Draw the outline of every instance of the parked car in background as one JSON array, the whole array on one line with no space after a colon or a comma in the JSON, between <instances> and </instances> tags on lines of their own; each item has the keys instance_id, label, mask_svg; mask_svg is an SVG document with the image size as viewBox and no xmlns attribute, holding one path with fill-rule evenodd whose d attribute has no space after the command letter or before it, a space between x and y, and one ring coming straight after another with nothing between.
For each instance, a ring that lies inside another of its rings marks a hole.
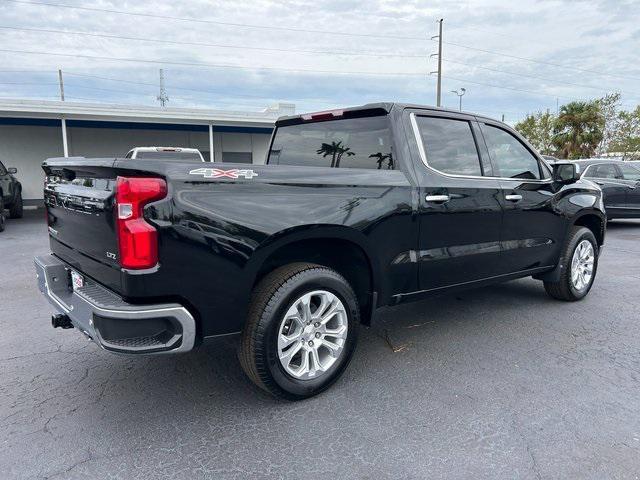
<instances>
[{"instance_id":1,"label":"parked car in background","mask_svg":"<svg viewBox=\"0 0 640 480\"><path fill-rule=\"evenodd\" d=\"M170 147L135 147L126 154L125 158L134 159L148 159L171 160L176 160L200 162L204 162L205 161L200 151L194 148Z\"/></svg>"},{"instance_id":2,"label":"parked car in background","mask_svg":"<svg viewBox=\"0 0 640 480\"><path fill-rule=\"evenodd\" d=\"M552 165L558 161L559 161L559 159L551 155L541 155L544 160L550 165Z\"/></svg>"},{"instance_id":3,"label":"parked car in background","mask_svg":"<svg viewBox=\"0 0 640 480\"><path fill-rule=\"evenodd\" d=\"M17 173L17 168L6 168L4 164L0 161L0 211L9 210L9 218L15 219L23 216L22 184L13 176Z\"/></svg>"},{"instance_id":4,"label":"parked car in background","mask_svg":"<svg viewBox=\"0 0 640 480\"><path fill-rule=\"evenodd\" d=\"M5 221L6 221L4 213L4 207L2 199L0 199L0 232L4 231L5 227Z\"/></svg>"},{"instance_id":5,"label":"parked car in background","mask_svg":"<svg viewBox=\"0 0 640 480\"><path fill-rule=\"evenodd\" d=\"M557 161L552 170L517 132L502 122L471 114L406 104L383 103L278 119L265 165L213 163L197 167L178 162L67 158L46 160L44 194L52 254L35 258L39 288L57 310L53 326L75 327L108 351L130 354L186 352L215 337L241 333L239 359L250 380L272 394L296 401L327 389L345 370L355 349L360 324L370 325L377 309L452 291L530 276L541 281L550 297L573 302L584 298L593 286L606 226L601 190L591 182L580 179L574 163Z\"/></svg>"},{"instance_id":6,"label":"parked car in background","mask_svg":"<svg viewBox=\"0 0 640 480\"><path fill-rule=\"evenodd\" d=\"M627 162L599 158L575 161L582 178L590 180L599 185L602 190L608 220L619 218L640 218L640 165L633 162Z\"/></svg>"}]
</instances>

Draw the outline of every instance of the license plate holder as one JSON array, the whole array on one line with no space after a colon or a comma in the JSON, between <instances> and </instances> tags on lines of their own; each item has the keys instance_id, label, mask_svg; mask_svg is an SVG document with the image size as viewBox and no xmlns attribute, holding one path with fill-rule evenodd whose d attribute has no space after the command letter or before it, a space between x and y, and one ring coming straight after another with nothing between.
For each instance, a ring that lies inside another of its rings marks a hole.
<instances>
[{"instance_id":1,"label":"license plate holder","mask_svg":"<svg viewBox=\"0 0 640 480\"><path fill-rule=\"evenodd\" d=\"M70 286L73 291L75 291L83 287L85 283L84 278L82 275L77 272L73 270L70 270Z\"/></svg>"}]
</instances>

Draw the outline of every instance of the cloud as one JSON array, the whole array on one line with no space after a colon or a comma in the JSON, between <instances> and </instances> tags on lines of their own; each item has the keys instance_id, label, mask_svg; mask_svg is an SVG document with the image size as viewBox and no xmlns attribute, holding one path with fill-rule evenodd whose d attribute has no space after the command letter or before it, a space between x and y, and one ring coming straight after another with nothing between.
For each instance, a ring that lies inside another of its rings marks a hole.
<instances>
[{"instance_id":1,"label":"cloud","mask_svg":"<svg viewBox=\"0 0 640 480\"><path fill-rule=\"evenodd\" d=\"M13 52L0 52L0 97L56 97L58 67L65 73L65 90L69 100L157 105L158 68L164 68L170 105L254 110L276 101L293 101L299 111L392 100L429 104L435 103L435 78L427 73L435 69L435 60L427 58L438 46L428 38L436 34L437 18L445 18L443 99L446 106L457 106L457 99L449 90L466 87L465 109L514 121L531 111L543 110L573 99L595 98L611 91L621 91L628 105L640 103L640 63L638 59L638 9L626 1L522 1L517 3L492 0L431 2L383 0L253 1L245 4L234 1L151 1L101 0L93 3L75 2L76 6L226 23L188 21L9 2L5 2L0 13L0 27L60 30L128 37L120 39L0 28L1 49ZM17 51L62 53L70 56L21 53ZM284 29L253 28L241 25L281 26ZM379 55L349 55L341 52L375 53ZM135 62L107 58L139 59ZM341 31L358 36L339 35Z\"/></svg>"}]
</instances>

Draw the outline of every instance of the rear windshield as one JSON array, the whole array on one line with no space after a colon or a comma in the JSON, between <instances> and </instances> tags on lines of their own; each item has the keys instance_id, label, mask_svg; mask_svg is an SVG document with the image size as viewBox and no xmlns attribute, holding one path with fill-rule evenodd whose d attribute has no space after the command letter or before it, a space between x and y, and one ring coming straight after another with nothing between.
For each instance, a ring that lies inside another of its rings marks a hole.
<instances>
[{"instance_id":1,"label":"rear windshield","mask_svg":"<svg viewBox=\"0 0 640 480\"><path fill-rule=\"evenodd\" d=\"M157 159L176 160L195 161L200 162L202 161L200 157L197 153L193 152L185 152L163 151L142 151L137 153L136 158L141 159Z\"/></svg>"},{"instance_id":2,"label":"rear windshield","mask_svg":"<svg viewBox=\"0 0 640 480\"><path fill-rule=\"evenodd\" d=\"M391 144L391 134L387 115L372 117L344 119L279 127L276 132L268 158L268 164L326 167L339 168L379 169L390 170L395 168Z\"/></svg>"}]
</instances>

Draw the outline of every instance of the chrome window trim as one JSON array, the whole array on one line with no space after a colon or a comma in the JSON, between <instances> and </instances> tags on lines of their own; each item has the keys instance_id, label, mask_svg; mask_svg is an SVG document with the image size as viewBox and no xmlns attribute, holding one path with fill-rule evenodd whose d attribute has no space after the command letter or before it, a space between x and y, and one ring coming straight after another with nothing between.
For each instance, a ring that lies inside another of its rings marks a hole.
<instances>
[{"instance_id":1,"label":"chrome window trim","mask_svg":"<svg viewBox=\"0 0 640 480\"><path fill-rule=\"evenodd\" d=\"M521 183L539 183L541 184L552 183L553 179L524 179L507 177L487 176L464 175L447 173L439 170L429 165L427 161L426 151L425 151L418 125L417 124L416 116L430 117L428 114L422 115L418 115L414 112L410 112L410 120L412 128L422 162L428 169L446 177L459 178L489 180L502 180L517 181ZM461 119L458 121L465 121L470 123L470 121ZM431 118L445 118L443 117L434 117ZM535 158L538 162L541 160Z\"/></svg>"}]
</instances>

